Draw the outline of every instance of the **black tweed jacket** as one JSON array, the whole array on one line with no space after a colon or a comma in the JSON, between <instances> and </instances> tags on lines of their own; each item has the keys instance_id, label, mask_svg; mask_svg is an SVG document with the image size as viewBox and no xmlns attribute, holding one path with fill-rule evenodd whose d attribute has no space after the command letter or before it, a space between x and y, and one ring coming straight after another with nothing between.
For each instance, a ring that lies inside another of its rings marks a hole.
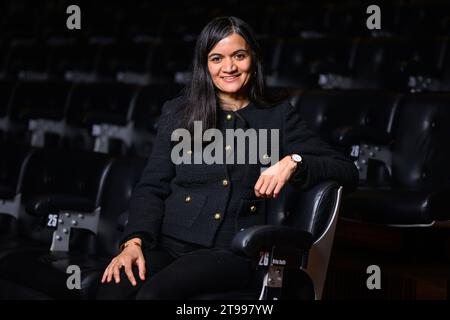
<instances>
[{"instance_id":1,"label":"black tweed jacket","mask_svg":"<svg viewBox=\"0 0 450 320\"><path fill-rule=\"evenodd\" d=\"M171 159L172 146L176 143L171 141L171 135L174 129L179 127L183 102L182 96L165 103L159 123L159 128L151 156L131 199L129 220L124 232L123 241L137 235L155 244L161 234L167 235L180 240L208 247L214 246L214 240L228 208L237 208L238 212L234 212L236 230L259 224L263 224L267 221L266 200L256 197L253 190L261 169L261 164L248 164L242 172L246 173L238 180L231 181L226 164L174 164ZM351 161L318 138L306 125L294 107L287 101L273 107L263 108L251 103L247 107L232 113L226 118L231 121L242 121L247 128L262 129L279 129L279 160L288 154L297 153L303 157L303 163L289 181L299 188L308 188L321 181L330 179L338 181L346 191L351 191L356 187L358 180L358 172Z\"/></svg>"}]
</instances>

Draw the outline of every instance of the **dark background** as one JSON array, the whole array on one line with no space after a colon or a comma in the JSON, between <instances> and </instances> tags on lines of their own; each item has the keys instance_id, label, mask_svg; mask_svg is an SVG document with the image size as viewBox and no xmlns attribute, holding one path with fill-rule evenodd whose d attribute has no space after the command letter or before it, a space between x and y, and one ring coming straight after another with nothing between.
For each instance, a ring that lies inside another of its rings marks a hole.
<instances>
[{"instance_id":1,"label":"dark background","mask_svg":"<svg viewBox=\"0 0 450 320\"><path fill-rule=\"evenodd\" d=\"M308 123L322 138L347 155L356 144L384 148L390 153L390 159L372 157L369 164L354 156L357 165L368 168L367 174L362 174L358 191L344 199L324 295L324 299L447 299L449 295L449 232L447 228L450 208L446 200L450 194L450 179L448 142L450 138L450 3L446 1L151 1L139 0L115 1L45 1L1 0L0 5L0 199L11 202L18 193L23 195L21 204L34 215L56 209L51 205L37 208L33 199L58 193L75 197L82 209L98 206L98 175L106 160L144 162L151 150L163 101L178 95L190 76L190 63L196 37L206 23L216 16L231 15L240 17L253 27L262 48L266 81L270 89L286 93ZM34 233L7 215L0 220L0 233L7 238L13 234L49 246L48 234ZM383 273L381 290L368 290L366 268L372 264L379 265ZM376 3L381 9L381 30L368 30L366 7ZM73 3L81 8L81 30L68 30L66 8ZM119 212L126 211L130 190L124 187L117 194L126 195L120 206L104 198L103 206L120 208ZM24 159L36 149L40 155L27 172ZM105 258L112 254L114 239L101 252ZM112 178L115 186L125 178ZM135 183L139 173L134 173L131 184Z\"/></svg>"}]
</instances>

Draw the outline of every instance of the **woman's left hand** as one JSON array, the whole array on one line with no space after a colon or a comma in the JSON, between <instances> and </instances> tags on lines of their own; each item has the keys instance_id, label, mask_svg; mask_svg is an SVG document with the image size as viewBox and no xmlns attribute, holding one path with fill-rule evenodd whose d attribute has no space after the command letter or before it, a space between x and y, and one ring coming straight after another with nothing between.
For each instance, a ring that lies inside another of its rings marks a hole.
<instances>
[{"instance_id":1,"label":"woman's left hand","mask_svg":"<svg viewBox=\"0 0 450 320\"><path fill-rule=\"evenodd\" d=\"M285 184L290 178L296 169L298 164L292 160L290 155L286 156L275 164L263 171L260 176L255 185L254 190L257 197L273 198L277 197L280 191Z\"/></svg>"}]
</instances>

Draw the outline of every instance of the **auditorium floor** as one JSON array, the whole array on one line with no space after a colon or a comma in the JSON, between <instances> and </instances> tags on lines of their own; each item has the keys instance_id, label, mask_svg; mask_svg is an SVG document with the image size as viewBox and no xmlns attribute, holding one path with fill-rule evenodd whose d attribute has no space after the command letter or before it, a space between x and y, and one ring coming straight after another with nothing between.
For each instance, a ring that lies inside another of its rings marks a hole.
<instances>
[{"instance_id":1,"label":"auditorium floor","mask_svg":"<svg viewBox=\"0 0 450 320\"><path fill-rule=\"evenodd\" d=\"M340 220L337 227L335 241L324 291L324 299L338 300L345 299L426 300L432 299L437 300L448 299L450 295L448 284L450 277L450 261L449 257L450 229L437 227L429 228L396 228L381 226L376 226L348 221ZM381 284L380 289L368 289L367 280L374 274L366 269L372 265L379 266Z\"/></svg>"}]
</instances>

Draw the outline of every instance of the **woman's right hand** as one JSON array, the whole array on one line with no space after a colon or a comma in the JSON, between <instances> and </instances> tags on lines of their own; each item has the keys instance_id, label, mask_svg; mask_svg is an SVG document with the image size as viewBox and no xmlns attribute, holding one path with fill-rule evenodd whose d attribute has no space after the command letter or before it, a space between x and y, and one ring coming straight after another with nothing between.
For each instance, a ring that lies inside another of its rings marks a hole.
<instances>
[{"instance_id":1,"label":"woman's right hand","mask_svg":"<svg viewBox=\"0 0 450 320\"><path fill-rule=\"evenodd\" d=\"M137 265L139 272L139 276L141 280L145 280L146 267L145 266L145 260L141 249L142 241L140 238L134 238L127 241L123 246L123 250L113 259L105 270L101 282L103 283L107 282L108 284L114 277L115 282L118 283L120 282L120 269L124 266L125 273L133 286L137 284L131 267L135 264Z\"/></svg>"}]
</instances>

